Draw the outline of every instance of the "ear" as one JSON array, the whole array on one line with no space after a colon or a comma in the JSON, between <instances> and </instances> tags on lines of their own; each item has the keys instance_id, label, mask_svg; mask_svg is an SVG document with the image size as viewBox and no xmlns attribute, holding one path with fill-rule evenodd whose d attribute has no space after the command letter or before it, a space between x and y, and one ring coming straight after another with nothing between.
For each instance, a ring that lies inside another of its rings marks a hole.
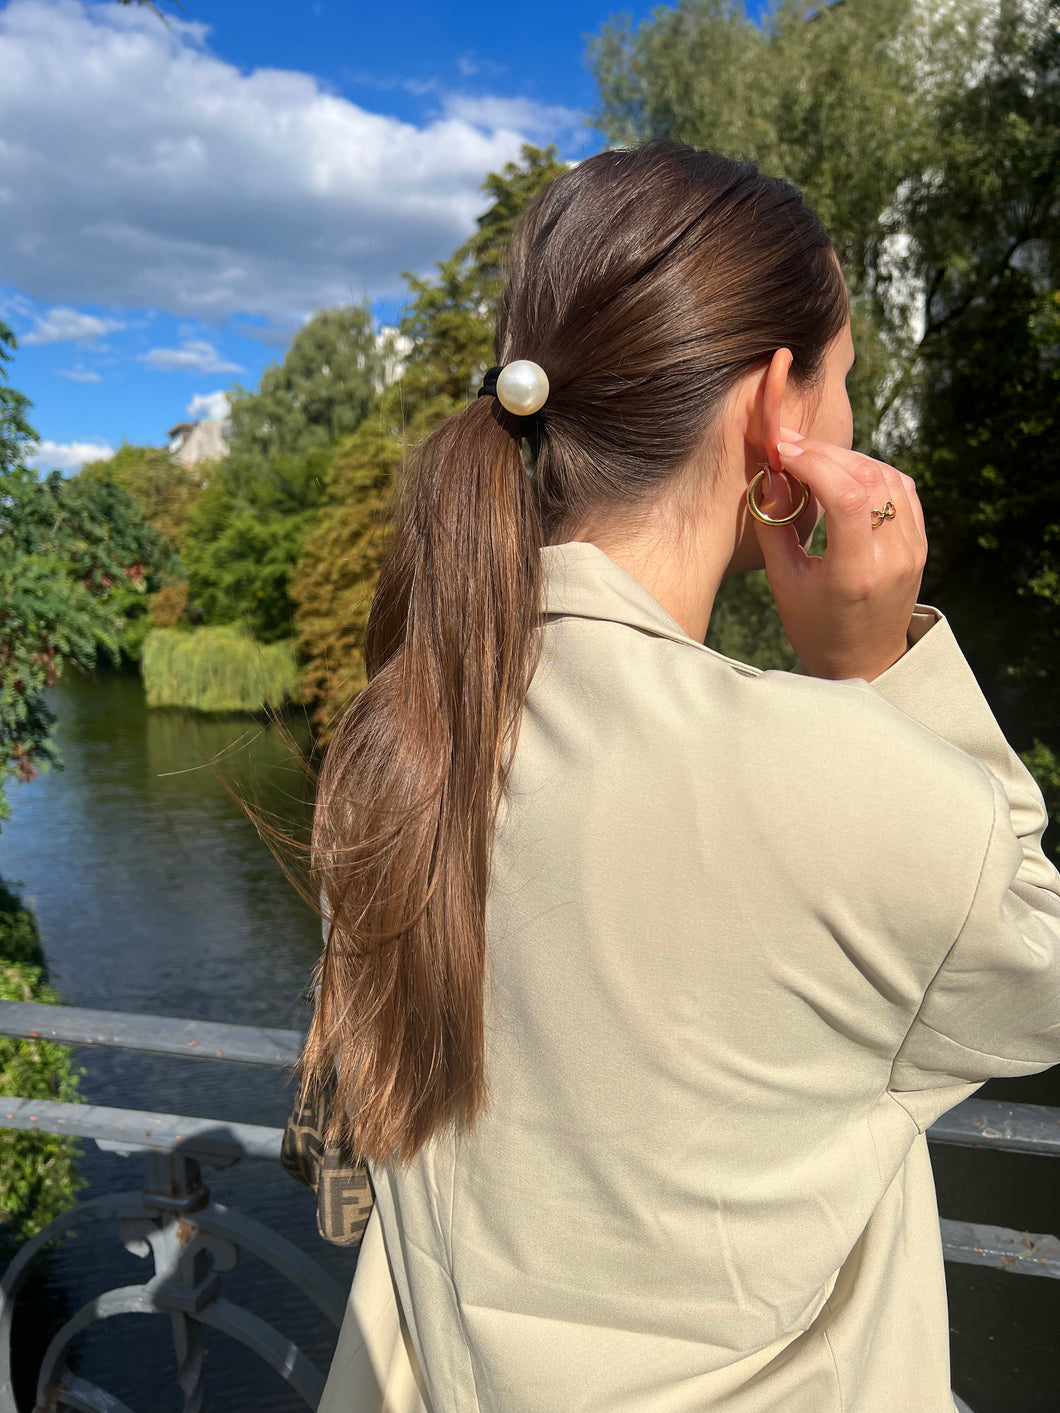
<instances>
[{"instance_id":1,"label":"ear","mask_svg":"<svg viewBox=\"0 0 1060 1413\"><path fill-rule=\"evenodd\" d=\"M781 438L781 425L798 429L800 415L792 404L796 401L794 389L788 378L794 357L788 348L780 348L773 355L768 365L756 380L747 423L747 440L753 449L755 460L767 462L771 470L780 472L782 468L776 445Z\"/></svg>"}]
</instances>

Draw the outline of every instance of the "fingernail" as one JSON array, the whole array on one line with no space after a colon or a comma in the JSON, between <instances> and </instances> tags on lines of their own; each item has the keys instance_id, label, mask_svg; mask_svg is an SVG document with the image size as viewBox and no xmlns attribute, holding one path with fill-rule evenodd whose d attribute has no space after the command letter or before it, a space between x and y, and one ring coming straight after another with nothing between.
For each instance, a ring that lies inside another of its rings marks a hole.
<instances>
[{"instance_id":1,"label":"fingernail","mask_svg":"<svg viewBox=\"0 0 1060 1413\"><path fill-rule=\"evenodd\" d=\"M789 459L803 455L803 449L790 442L780 441L777 446L778 452L781 456Z\"/></svg>"},{"instance_id":2,"label":"fingernail","mask_svg":"<svg viewBox=\"0 0 1060 1413\"><path fill-rule=\"evenodd\" d=\"M797 442L804 440L804 436L801 432L784 428L786 429L781 429L785 434L788 441Z\"/></svg>"}]
</instances>

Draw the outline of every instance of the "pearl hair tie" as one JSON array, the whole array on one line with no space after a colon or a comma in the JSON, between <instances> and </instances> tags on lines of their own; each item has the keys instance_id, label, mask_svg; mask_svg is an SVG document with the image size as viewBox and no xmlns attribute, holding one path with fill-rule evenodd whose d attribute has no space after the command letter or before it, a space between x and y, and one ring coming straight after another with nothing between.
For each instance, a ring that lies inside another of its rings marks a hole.
<instances>
[{"instance_id":1,"label":"pearl hair tie","mask_svg":"<svg viewBox=\"0 0 1060 1413\"><path fill-rule=\"evenodd\" d=\"M543 368L532 360L516 360L508 364L492 368L485 374L478 396L495 396L505 410L514 415L524 417L533 415L543 407L549 395L549 380Z\"/></svg>"}]
</instances>

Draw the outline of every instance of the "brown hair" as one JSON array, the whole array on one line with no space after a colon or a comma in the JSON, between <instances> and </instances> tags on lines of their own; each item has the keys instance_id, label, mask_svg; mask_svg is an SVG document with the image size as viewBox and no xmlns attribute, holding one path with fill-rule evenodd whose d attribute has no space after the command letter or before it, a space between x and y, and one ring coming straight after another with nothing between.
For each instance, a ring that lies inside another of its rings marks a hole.
<instances>
[{"instance_id":1,"label":"brown hair","mask_svg":"<svg viewBox=\"0 0 1060 1413\"><path fill-rule=\"evenodd\" d=\"M493 398L479 399L441 426L417 451L398 495L393 542L374 601L366 642L367 685L340 722L321 772L312 849L331 919L315 1013L303 1061L303 1084L332 1091L331 1133L370 1161L409 1160L441 1126L470 1124L484 1101L485 908L493 832L523 703L535 666L541 590L540 549L595 514L651 500L694 455L736 380L784 346L792 350L794 377L811 384L847 315L845 286L829 238L796 189L745 164L667 141L604 152L565 172L525 213L512 244L508 283L497 314L496 361L531 358L547 370L551 394L537 419L514 418ZM536 456L532 473L525 470L520 439L530 434Z\"/></svg>"}]
</instances>

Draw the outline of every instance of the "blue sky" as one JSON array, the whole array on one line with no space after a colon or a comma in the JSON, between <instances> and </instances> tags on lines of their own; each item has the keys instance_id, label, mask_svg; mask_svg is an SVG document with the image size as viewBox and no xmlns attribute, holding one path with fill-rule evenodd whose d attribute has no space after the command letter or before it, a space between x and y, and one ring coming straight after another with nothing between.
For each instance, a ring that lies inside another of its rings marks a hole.
<instances>
[{"instance_id":1,"label":"blue sky","mask_svg":"<svg viewBox=\"0 0 1060 1413\"><path fill-rule=\"evenodd\" d=\"M565 158L583 157L602 144L587 122L595 94L585 63L586 42L617 8L641 20L652 5L539 0L532 6L431 3L425 0L386 5L315 0L187 0L167 29L152 14L101 0L8 0L0 9L0 209L5 237L0 254L0 315L20 337L11 380L33 399L41 466L68 469L125 441L160 444L174 422L216 412L234 380L251 387L313 308L368 297L382 320L393 320L403 300L402 270L426 272L460 243L483 207L477 187L487 173L517 154L521 141L555 142Z\"/></svg>"}]
</instances>

